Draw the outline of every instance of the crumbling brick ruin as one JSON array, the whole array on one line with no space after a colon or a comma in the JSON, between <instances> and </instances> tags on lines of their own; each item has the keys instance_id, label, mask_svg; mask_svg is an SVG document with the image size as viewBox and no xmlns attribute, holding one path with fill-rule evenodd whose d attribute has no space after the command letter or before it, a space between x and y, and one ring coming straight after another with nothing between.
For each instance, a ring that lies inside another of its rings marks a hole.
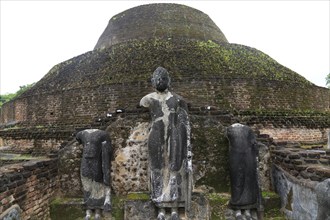
<instances>
[{"instance_id":1,"label":"crumbling brick ruin","mask_svg":"<svg viewBox=\"0 0 330 220\"><path fill-rule=\"evenodd\" d=\"M12 152L23 152L38 155L46 155L50 153L58 153L58 175L51 170L52 176L45 176L47 181L56 179L56 192L73 196L79 196L80 190L79 173L80 151L72 135L83 128L98 128L105 129L110 133L115 150L112 173L114 193L123 194L132 191L145 191L147 187L147 177L144 133L148 131L149 114L138 107L139 99L152 91L149 81L152 73L159 65L165 67L171 74L173 90L184 97L188 103L192 126L192 138L196 187L206 185L218 192L227 191L229 186L228 171L228 143L224 134L225 127L237 122L251 126L257 134L260 144L268 149L263 162L265 166L265 188L271 189L272 164L277 166L295 178L320 182L329 178L329 150L323 150L326 145L330 128L330 90L313 84L298 74L283 66L261 51L247 46L229 43L221 31L205 13L189 7L176 4L151 4L133 8L112 17L93 50L56 65L33 87L18 97L2 106L0 114L0 142L2 146L9 146ZM0 209L4 210L9 207L7 201L20 206L24 213L29 213L22 196L8 193L12 188L6 185L0 188ZM291 144L320 146L322 152L313 158L301 148L288 148ZM20 187L7 171L0 173L0 181ZM325 172L310 168L315 158ZM34 215L44 216L44 214L32 213L23 215L25 220ZM23 164L23 176L18 179L23 181L25 168ZM41 162L46 169L47 162Z\"/></svg>"}]
</instances>

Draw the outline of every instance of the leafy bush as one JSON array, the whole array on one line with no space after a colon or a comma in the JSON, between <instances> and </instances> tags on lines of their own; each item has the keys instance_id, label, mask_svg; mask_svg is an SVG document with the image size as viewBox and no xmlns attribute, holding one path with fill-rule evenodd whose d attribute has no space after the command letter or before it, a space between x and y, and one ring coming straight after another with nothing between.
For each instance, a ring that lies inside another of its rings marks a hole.
<instances>
[{"instance_id":1,"label":"leafy bush","mask_svg":"<svg viewBox=\"0 0 330 220\"><path fill-rule=\"evenodd\" d=\"M4 103L9 101L13 99L26 91L30 88L34 86L36 84L34 83L30 84L28 84L26 85L20 86L20 88L17 92L13 93L6 94L2 95L0 95L0 109L3 104Z\"/></svg>"}]
</instances>

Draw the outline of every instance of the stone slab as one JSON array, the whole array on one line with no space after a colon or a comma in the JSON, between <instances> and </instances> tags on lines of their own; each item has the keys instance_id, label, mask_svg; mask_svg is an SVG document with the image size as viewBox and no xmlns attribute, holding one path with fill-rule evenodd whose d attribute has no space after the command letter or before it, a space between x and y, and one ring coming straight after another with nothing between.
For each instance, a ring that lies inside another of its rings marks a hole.
<instances>
[{"instance_id":1,"label":"stone slab","mask_svg":"<svg viewBox=\"0 0 330 220\"><path fill-rule=\"evenodd\" d=\"M12 206L6 210L1 214L0 215L0 220L6 220L21 219L21 215L22 211L18 205L16 204Z\"/></svg>"},{"instance_id":2,"label":"stone slab","mask_svg":"<svg viewBox=\"0 0 330 220\"><path fill-rule=\"evenodd\" d=\"M157 219L157 210L155 206L151 200L129 200L125 202L124 213L124 219L127 220L153 219ZM209 203L207 199L204 194L198 193L193 193L192 198L191 206L191 210L185 213L184 209L179 209L180 220L210 220L210 210ZM169 211L166 217L166 219L169 219Z\"/></svg>"}]
</instances>

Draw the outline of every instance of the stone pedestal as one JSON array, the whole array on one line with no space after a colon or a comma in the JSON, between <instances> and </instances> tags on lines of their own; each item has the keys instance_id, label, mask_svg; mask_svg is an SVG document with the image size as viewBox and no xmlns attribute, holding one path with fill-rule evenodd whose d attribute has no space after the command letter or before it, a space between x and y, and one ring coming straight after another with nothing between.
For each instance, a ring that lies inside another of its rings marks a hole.
<instances>
[{"instance_id":1,"label":"stone pedestal","mask_svg":"<svg viewBox=\"0 0 330 220\"><path fill-rule=\"evenodd\" d=\"M155 207L151 201L152 200L127 200L129 201L125 201L124 214L124 219L126 220L133 219L131 220L138 219L156 219L157 217L156 207Z\"/></svg>"},{"instance_id":2,"label":"stone pedestal","mask_svg":"<svg viewBox=\"0 0 330 220\"><path fill-rule=\"evenodd\" d=\"M12 206L6 210L2 213L0 213L0 219L3 220L20 219L21 219L21 215L22 211L18 205L16 204Z\"/></svg>"},{"instance_id":3,"label":"stone pedestal","mask_svg":"<svg viewBox=\"0 0 330 220\"><path fill-rule=\"evenodd\" d=\"M157 211L155 206L151 200L128 200L125 202L124 215L124 219L127 220L150 219L157 219ZM192 197L191 208L190 212L185 213L185 209L179 209L180 220L210 220L210 211L209 202L203 194L199 193L193 193ZM166 216L166 219L169 219L170 216Z\"/></svg>"}]
</instances>

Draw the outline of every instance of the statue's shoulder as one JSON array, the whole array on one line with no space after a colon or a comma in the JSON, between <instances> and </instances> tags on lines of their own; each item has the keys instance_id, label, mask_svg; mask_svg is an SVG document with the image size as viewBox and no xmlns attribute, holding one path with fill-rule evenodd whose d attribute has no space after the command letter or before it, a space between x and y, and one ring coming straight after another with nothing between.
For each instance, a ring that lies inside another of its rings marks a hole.
<instances>
[{"instance_id":1,"label":"statue's shoulder","mask_svg":"<svg viewBox=\"0 0 330 220\"><path fill-rule=\"evenodd\" d=\"M157 99L157 93L155 92L151 93L150 93L144 96L140 101L140 105L146 107L148 107L150 103L151 100L153 99Z\"/></svg>"},{"instance_id":2,"label":"statue's shoulder","mask_svg":"<svg viewBox=\"0 0 330 220\"><path fill-rule=\"evenodd\" d=\"M157 93L155 92L151 93L150 93L144 96L141 100L142 102L142 100L145 101L150 101L152 99L157 99Z\"/></svg>"}]
</instances>

